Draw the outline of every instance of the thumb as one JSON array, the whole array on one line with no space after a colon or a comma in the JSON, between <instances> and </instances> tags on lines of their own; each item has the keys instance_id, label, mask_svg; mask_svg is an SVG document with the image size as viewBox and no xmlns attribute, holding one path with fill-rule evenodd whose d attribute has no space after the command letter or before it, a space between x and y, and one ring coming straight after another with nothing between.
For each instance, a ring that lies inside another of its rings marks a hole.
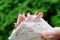
<instances>
[{"instance_id":1,"label":"thumb","mask_svg":"<svg viewBox=\"0 0 60 40\"><path fill-rule=\"evenodd\" d=\"M51 31L47 30L49 31L44 31L42 32L42 36L43 38L48 39L54 38L54 37Z\"/></svg>"},{"instance_id":2,"label":"thumb","mask_svg":"<svg viewBox=\"0 0 60 40\"><path fill-rule=\"evenodd\" d=\"M56 39L60 38L60 28L52 28L54 29L42 32L42 36L47 39L54 38L58 38Z\"/></svg>"},{"instance_id":3,"label":"thumb","mask_svg":"<svg viewBox=\"0 0 60 40\"><path fill-rule=\"evenodd\" d=\"M52 29L56 31L53 33L57 38L60 38L60 27L56 27Z\"/></svg>"}]
</instances>

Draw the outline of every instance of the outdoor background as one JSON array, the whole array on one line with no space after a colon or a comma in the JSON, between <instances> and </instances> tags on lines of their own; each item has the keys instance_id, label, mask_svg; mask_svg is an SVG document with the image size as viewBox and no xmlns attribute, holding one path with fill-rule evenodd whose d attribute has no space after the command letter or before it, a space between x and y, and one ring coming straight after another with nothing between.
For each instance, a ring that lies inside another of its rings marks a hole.
<instances>
[{"instance_id":1,"label":"outdoor background","mask_svg":"<svg viewBox=\"0 0 60 40\"><path fill-rule=\"evenodd\" d=\"M42 12L44 13L44 17L43 18L47 21L48 21L49 24L53 27L59 27L60 25L60 0L0 0L0 40L8 40L8 38L10 35L14 27L14 22L18 21L17 20L18 14L21 13L25 12L27 14L28 12L32 12L30 13L33 14L37 11Z\"/></svg>"}]
</instances>

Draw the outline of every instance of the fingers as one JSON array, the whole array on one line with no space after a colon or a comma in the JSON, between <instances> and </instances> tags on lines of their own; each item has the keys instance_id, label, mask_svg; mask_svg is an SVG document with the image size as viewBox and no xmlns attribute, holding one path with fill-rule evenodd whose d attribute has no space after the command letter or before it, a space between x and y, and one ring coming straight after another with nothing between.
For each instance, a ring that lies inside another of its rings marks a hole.
<instances>
[{"instance_id":1,"label":"fingers","mask_svg":"<svg viewBox=\"0 0 60 40\"><path fill-rule=\"evenodd\" d=\"M46 39L51 39L55 40L60 38L60 28L54 28L51 30L42 32L42 36Z\"/></svg>"},{"instance_id":2,"label":"fingers","mask_svg":"<svg viewBox=\"0 0 60 40\"><path fill-rule=\"evenodd\" d=\"M42 34L43 38L47 39L54 38L54 37L50 31L43 31Z\"/></svg>"},{"instance_id":3,"label":"fingers","mask_svg":"<svg viewBox=\"0 0 60 40\"><path fill-rule=\"evenodd\" d=\"M46 31L42 32L43 39L44 38L48 40L57 40L57 38L55 38L53 34L49 31Z\"/></svg>"},{"instance_id":4,"label":"fingers","mask_svg":"<svg viewBox=\"0 0 60 40\"><path fill-rule=\"evenodd\" d=\"M49 40L58 40L54 38L49 38L51 39L46 39Z\"/></svg>"}]
</instances>

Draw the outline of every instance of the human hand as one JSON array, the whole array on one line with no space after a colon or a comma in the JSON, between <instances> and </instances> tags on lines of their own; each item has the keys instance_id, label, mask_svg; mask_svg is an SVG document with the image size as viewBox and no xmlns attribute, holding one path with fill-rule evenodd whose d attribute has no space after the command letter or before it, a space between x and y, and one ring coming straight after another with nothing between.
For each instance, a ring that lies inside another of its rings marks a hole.
<instances>
[{"instance_id":1,"label":"human hand","mask_svg":"<svg viewBox=\"0 0 60 40\"><path fill-rule=\"evenodd\" d=\"M54 29L47 31L49 30L42 32L42 37L48 40L56 40L60 39L60 28L59 27L57 28L52 28Z\"/></svg>"}]
</instances>

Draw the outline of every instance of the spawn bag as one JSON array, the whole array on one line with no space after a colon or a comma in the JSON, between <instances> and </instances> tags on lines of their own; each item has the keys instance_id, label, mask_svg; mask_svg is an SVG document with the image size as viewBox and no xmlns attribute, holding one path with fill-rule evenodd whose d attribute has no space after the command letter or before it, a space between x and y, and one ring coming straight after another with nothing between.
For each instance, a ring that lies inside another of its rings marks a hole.
<instances>
[{"instance_id":1,"label":"spawn bag","mask_svg":"<svg viewBox=\"0 0 60 40\"><path fill-rule=\"evenodd\" d=\"M31 15L33 16L29 16L31 17L29 18L25 17L25 18L19 25L16 29L14 29L10 37L9 36L9 40L45 40L41 35L42 32L47 30L51 30L52 28L44 19L40 17L42 15L39 15L39 18L38 18L33 21L29 19L32 18L33 19L37 17L38 16Z\"/></svg>"}]
</instances>

